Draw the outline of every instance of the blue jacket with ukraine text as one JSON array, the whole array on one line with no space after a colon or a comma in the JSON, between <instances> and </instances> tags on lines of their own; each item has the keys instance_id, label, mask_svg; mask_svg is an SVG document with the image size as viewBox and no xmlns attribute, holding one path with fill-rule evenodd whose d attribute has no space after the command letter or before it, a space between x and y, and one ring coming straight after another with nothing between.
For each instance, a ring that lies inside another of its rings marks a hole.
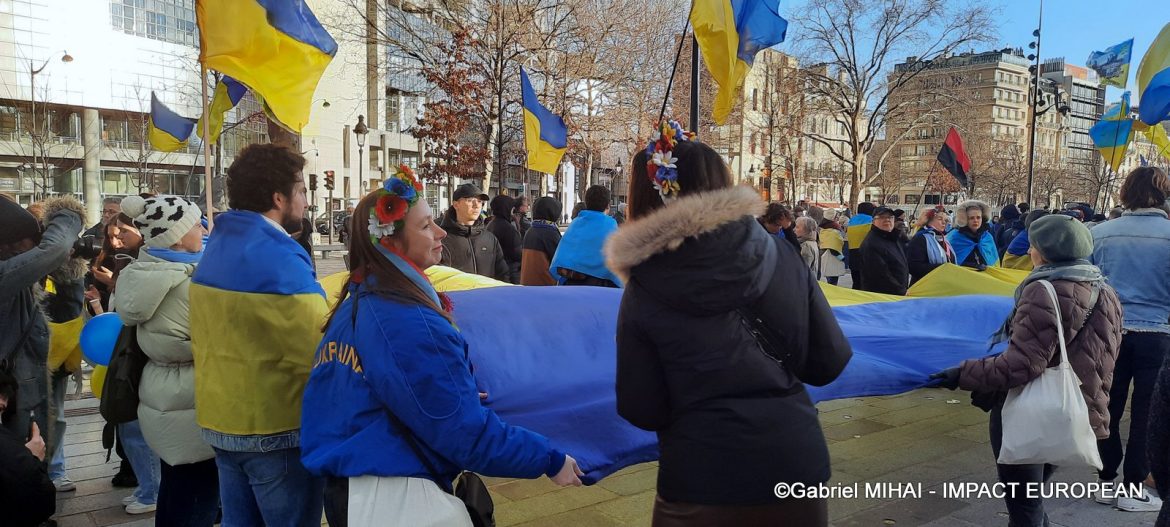
<instances>
[{"instance_id":1,"label":"blue jacket with ukraine text","mask_svg":"<svg viewBox=\"0 0 1170 527\"><path fill-rule=\"evenodd\" d=\"M532 478L557 474L566 456L551 447L548 439L527 429L505 424L492 410L483 406L471 372L466 341L457 329L434 310L363 292L357 302L358 316L353 318L355 294L345 299L325 332L304 394L301 437L302 462L314 474L340 477L373 476L426 478L449 490L451 481L464 469L488 476ZM431 474L386 413L393 412L409 430L438 475Z\"/></svg>"}]
</instances>

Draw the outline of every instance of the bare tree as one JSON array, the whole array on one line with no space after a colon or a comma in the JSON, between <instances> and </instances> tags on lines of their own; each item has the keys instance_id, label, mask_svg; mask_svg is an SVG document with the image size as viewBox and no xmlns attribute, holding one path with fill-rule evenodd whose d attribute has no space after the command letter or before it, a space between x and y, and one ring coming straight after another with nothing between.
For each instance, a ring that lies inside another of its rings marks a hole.
<instances>
[{"instance_id":1,"label":"bare tree","mask_svg":"<svg viewBox=\"0 0 1170 527\"><path fill-rule=\"evenodd\" d=\"M818 133L805 133L806 137L824 145L851 169L850 207L855 207L862 187L872 182L873 177L867 173L866 159L874 148L874 143L890 124L922 112L912 112L916 99L898 99L897 95L935 60L965 46L992 41L992 11L979 3L969 6L935 0L810 0L802 13L794 18L801 29L798 39L804 63L826 63L829 71L822 74L812 73L811 92L845 128L849 138L843 149ZM885 159L903 137L887 137L886 150L878 154ZM892 68L892 61L911 55L906 68ZM903 130L908 133L914 123L910 121Z\"/></svg>"}]
</instances>

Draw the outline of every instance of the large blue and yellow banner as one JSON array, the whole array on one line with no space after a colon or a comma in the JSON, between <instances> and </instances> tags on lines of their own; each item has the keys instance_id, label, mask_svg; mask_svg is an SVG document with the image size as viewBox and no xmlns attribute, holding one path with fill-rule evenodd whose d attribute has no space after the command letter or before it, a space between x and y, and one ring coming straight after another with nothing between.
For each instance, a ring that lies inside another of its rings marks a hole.
<instances>
[{"instance_id":1,"label":"large blue and yellow banner","mask_svg":"<svg viewBox=\"0 0 1170 527\"><path fill-rule=\"evenodd\" d=\"M526 71L521 67L522 108L523 112L528 168L544 173L554 174L567 147L567 128L562 118L552 113L539 102Z\"/></svg>"},{"instance_id":2,"label":"large blue and yellow banner","mask_svg":"<svg viewBox=\"0 0 1170 527\"><path fill-rule=\"evenodd\" d=\"M717 124L723 124L739 97L744 81L757 53L784 41L788 22L778 14L778 0L695 0L690 15L695 37L709 73L719 86L712 113Z\"/></svg>"},{"instance_id":3,"label":"large blue and yellow banner","mask_svg":"<svg viewBox=\"0 0 1170 527\"><path fill-rule=\"evenodd\" d=\"M1120 101L1107 107L1101 118L1094 126L1089 129L1089 136L1109 167L1115 172L1123 161L1134 130L1134 120L1129 118L1130 106L1130 92L1124 92Z\"/></svg>"},{"instance_id":4,"label":"large blue and yellow banner","mask_svg":"<svg viewBox=\"0 0 1170 527\"><path fill-rule=\"evenodd\" d=\"M608 288L582 287L519 287L435 265L426 272L438 290L448 292L455 307L455 317L467 341L478 387L490 395L485 403L511 424L523 426L548 436L554 445L576 457L590 484L628 465L654 460L657 456L656 435L632 426L617 414L614 386L616 371L615 326L622 290ZM928 375L967 360L992 354L987 341L1011 311L1013 289L1027 273L1000 269L983 273L946 264L916 283L910 293L941 298L909 298L863 292L820 284L853 348L854 357L839 378L825 387L808 389L815 401L852 397L901 393L928 385ZM321 280L331 301L335 301L348 276L344 272ZM516 340L516 334L531 338Z\"/></svg>"},{"instance_id":5,"label":"large blue and yellow banner","mask_svg":"<svg viewBox=\"0 0 1170 527\"><path fill-rule=\"evenodd\" d=\"M303 0L197 0L196 7L200 38L200 59L204 66L230 76L247 86L266 100L278 122L290 130L300 133L309 120L312 96L321 77L337 50L337 44Z\"/></svg>"}]
</instances>

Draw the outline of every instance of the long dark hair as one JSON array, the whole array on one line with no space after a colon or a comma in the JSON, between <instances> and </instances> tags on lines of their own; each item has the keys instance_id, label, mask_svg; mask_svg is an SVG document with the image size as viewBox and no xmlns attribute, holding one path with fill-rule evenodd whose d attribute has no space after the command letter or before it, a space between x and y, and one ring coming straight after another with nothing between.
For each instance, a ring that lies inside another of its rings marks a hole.
<instances>
[{"instance_id":1,"label":"long dark hair","mask_svg":"<svg viewBox=\"0 0 1170 527\"><path fill-rule=\"evenodd\" d=\"M677 159L678 180L681 195L721 189L732 186L731 175L719 154L709 146L697 141L681 141L674 147L673 154ZM649 178L647 164L648 158L645 151L641 150L635 154L631 163L631 174L628 193L629 200L626 213L628 220L635 220L665 205Z\"/></svg>"},{"instance_id":2,"label":"long dark hair","mask_svg":"<svg viewBox=\"0 0 1170 527\"><path fill-rule=\"evenodd\" d=\"M424 306L435 311L453 323L453 315L443 306L435 305L431 298L391 262L383 256L364 233L369 233L369 219L371 211L379 197L379 192L372 192L364 197L356 206L351 219L352 233L359 233L350 240L349 249L350 266L351 270L349 278L321 331L330 326L342 303L349 295L348 284L353 283L365 283L365 288L375 294L409 304ZM398 237L403 236L404 229L399 229L393 236ZM441 300L445 296L439 292ZM371 277L375 280L367 281Z\"/></svg>"}]
</instances>

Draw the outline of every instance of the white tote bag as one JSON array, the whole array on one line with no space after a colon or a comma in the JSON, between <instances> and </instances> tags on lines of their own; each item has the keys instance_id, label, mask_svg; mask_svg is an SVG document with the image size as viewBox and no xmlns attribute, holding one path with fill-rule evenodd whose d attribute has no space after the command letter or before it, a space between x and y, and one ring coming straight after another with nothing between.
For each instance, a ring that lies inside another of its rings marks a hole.
<instances>
[{"instance_id":1,"label":"white tote bag","mask_svg":"<svg viewBox=\"0 0 1170 527\"><path fill-rule=\"evenodd\" d=\"M1069 363L1058 299L1052 283L1041 280L1054 306L1061 355L1059 364L1044 371L1041 376L1022 386L1010 389L1001 412L1003 434L998 464L1051 464L1059 466L1090 466L1100 470L1102 464L1097 447L1097 440L1089 422L1087 406L1080 388L1080 381Z\"/></svg>"}]
</instances>

